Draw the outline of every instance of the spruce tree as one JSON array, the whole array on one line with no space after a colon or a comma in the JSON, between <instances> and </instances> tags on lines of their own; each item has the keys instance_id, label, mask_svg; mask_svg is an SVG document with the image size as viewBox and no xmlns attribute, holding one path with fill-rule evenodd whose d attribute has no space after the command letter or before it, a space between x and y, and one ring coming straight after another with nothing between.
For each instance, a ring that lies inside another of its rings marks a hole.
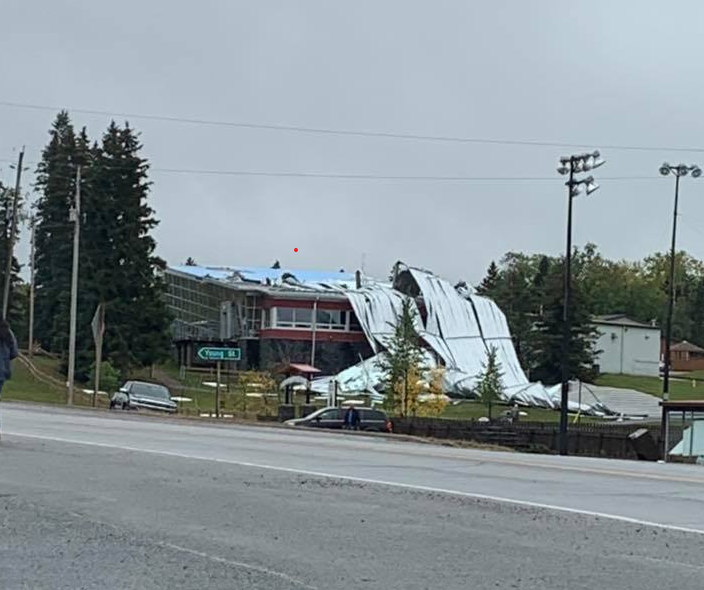
<instances>
[{"instance_id":1,"label":"spruce tree","mask_svg":"<svg viewBox=\"0 0 704 590\"><path fill-rule=\"evenodd\" d=\"M500 279L500 273L498 267L494 261L491 262L487 270L487 274L482 281L476 288L477 294L491 298L494 298Z\"/></svg>"},{"instance_id":2,"label":"spruce tree","mask_svg":"<svg viewBox=\"0 0 704 590\"><path fill-rule=\"evenodd\" d=\"M402 302L402 306L394 328L394 334L388 340L386 344L386 353L379 362L379 367L385 374L386 408L398 411L403 417L412 409L413 403L411 399L415 384L409 382L413 377L421 374L422 350L419 344L419 337L415 327L415 317L416 313L411 299L406 297Z\"/></svg>"},{"instance_id":3,"label":"spruce tree","mask_svg":"<svg viewBox=\"0 0 704 590\"><path fill-rule=\"evenodd\" d=\"M36 228L35 281L35 338L45 349L58 353L66 352L68 345L70 285L71 281L73 224L69 221L69 209L73 203L75 191L76 159L77 154L75 133L67 112L62 111L57 116L50 131L50 141L43 151L41 160L38 165L36 187L40 193L36 208L37 224Z\"/></svg>"},{"instance_id":4,"label":"spruce tree","mask_svg":"<svg viewBox=\"0 0 704 590\"><path fill-rule=\"evenodd\" d=\"M102 146L96 155L93 192L108 228L107 234L101 239L96 236L96 251L101 253L102 257L96 280L96 306L99 301L106 303L106 332L104 342L106 352L114 366L124 372L135 366L147 366L163 359L168 353L170 342L169 326L170 320L164 297L165 285L161 274L166 264L155 255L156 243L150 233L158 223L147 201L150 185L148 178L148 163L140 154L141 146L138 136L127 124L122 129L113 122L103 137Z\"/></svg>"},{"instance_id":5,"label":"spruce tree","mask_svg":"<svg viewBox=\"0 0 704 590\"><path fill-rule=\"evenodd\" d=\"M501 364L497 357L498 352L496 346L491 346L488 351L487 358L483 365L483 370L480 374L474 392L480 402L487 406L489 419L492 420L492 406L501 400L504 392L503 377L503 372L501 368Z\"/></svg>"},{"instance_id":6,"label":"spruce tree","mask_svg":"<svg viewBox=\"0 0 704 590\"><path fill-rule=\"evenodd\" d=\"M8 315L7 319L22 346L26 331L26 289L22 288L23 283L19 275L21 267L15 255L13 256L11 271ZM6 263L11 237L11 232L14 190L3 185L0 180L0 290L4 287ZM23 204L20 199L18 213L21 219ZM19 222L16 230L19 232ZM15 234L15 244L17 239Z\"/></svg>"},{"instance_id":7,"label":"spruce tree","mask_svg":"<svg viewBox=\"0 0 704 590\"><path fill-rule=\"evenodd\" d=\"M554 265L549 273L545 282L546 300L543 316L537 323L536 346L534 352L536 359L536 366L530 378L550 384L559 383L561 379L563 330L564 325L563 316L564 288L563 263ZM592 381L594 376L593 369L595 354L594 344L598 332L592 323L592 315L587 303L580 281L573 280L570 300L569 315L571 328L569 354L570 378L577 378L583 381Z\"/></svg>"}]
</instances>

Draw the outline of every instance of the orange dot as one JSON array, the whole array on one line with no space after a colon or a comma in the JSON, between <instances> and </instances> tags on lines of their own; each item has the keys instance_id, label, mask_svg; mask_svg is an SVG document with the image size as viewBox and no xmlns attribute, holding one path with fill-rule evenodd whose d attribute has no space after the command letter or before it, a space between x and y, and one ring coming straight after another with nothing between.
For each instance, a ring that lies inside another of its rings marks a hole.
<instances>
[{"instance_id":1,"label":"orange dot","mask_svg":"<svg viewBox=\"0 0 704 590\"><path fill-rule=\"evenodd\" d=\"M298 252L298 248L294 248L294 252Z\"/></svg>"}]
</instances>

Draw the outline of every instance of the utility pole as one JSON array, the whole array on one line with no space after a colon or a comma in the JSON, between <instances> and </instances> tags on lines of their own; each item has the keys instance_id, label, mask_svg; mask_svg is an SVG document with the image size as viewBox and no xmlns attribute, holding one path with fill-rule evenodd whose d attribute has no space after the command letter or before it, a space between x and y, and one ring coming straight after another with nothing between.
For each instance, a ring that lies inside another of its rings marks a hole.
<instances>
[{"instance_id":1,"label":"utility pole","mask_svg":"<svg viewBox=\"0 0 704 590\"><path fill-rule=\"evenodd\" d=\"M24 154L24 146L19 154L17 169L15 190L13 197L12 216L10 234L7 241L7 257L5 269L2 315L4 319L7 319L11 283L12 265L17 229L17 221L22 169Z\"/></svg>"},{"instance_id":2,"label":"utility pole","mask_svg":"<svg viewBox=\"0 0 704 590\"><path fill-rule=\"evenodd\" d=\"M67 405L73 405L76 346L77 300L80 233L80 225L81 213L80 200L81 166L78 165L76 172L75 203L71 210L71 219L74 223L73 257L70 308L69 360L68 367L67 400Z\"/></svg>"},{"instance_id":3,"label":"utility pole","mask_svg":"<svg viewBox=\"0 0 704 590\"><path fill-rule=\"evenodd\" d=\"M33 359L33 342L34 320L35 277L35 233L36 219L33 214L30 220L31 233L30 244L30 282L29 305L29 317L28 340L28 355L30 359Z\"/></svg>"}]
</instances>

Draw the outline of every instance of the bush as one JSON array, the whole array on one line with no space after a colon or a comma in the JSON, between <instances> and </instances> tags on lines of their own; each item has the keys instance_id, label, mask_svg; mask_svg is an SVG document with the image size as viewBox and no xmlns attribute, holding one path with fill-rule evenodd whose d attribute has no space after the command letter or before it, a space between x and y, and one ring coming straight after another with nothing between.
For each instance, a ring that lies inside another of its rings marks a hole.
<instances>
[{"instance_id":1,"label":"bush","mask_svg":"<svg viewBox=\"0 0 704 590\"><path fill-rule=\"evenodd\" d=\"M112 366L112 364L108 361L101 362L100 371L100 378L99 389L106 392L109 395L118 389L122 380L122 376L119 370ZM89 375L90 385L93 386L95 382L95 363L92 363Z\"/></svg>"}]
</instances>

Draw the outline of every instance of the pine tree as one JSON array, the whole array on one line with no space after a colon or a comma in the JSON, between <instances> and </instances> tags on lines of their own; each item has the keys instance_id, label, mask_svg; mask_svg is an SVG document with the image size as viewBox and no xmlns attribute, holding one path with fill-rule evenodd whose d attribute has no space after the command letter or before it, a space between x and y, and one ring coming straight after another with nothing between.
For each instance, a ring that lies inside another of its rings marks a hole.
<instances>
[{"instance_id":1,"label":"pine tree","mask_svg":"<svg viewBox=\"0 0 704 590\"><path fill-rule=\"evenodd\" d=\"M194 258L190 257L188 257L185 262L185 266L197 266L197 264Z\"/></svg>"},{"instance_id":2,"label":"pine tree","mask_svg":"<svg viewBox=\"0 0 704 590\"><path fill-rule=\"evenodd\" d=\"M476 288L477 294L491 298L495 295L498 285L499 287L500 273L498 267L494 261L492 261L487 269L487 273L483 280Z\"/></svg>"},{"instance_id":3,"label":"pine tree","mask_svg":"<svg viewBox=\"0 0 704 590\"><path fill-rule=\"evenodd\" d=\"M487 406L489 419L492 420L492 406L501 400L504 392L503 377L503 372L501 369L501 364L497 357L497 347L491 346L488 351L487 358L483 365L483 370L480 374L474 390L475 394L480 402Z\"/></svg>"},{"instance_id":4,"label":"pine tree","mask_svg":"<svg viewBox=\"0 0 704 590\"><path fill-rule=\"evenodd\" d=\"M26 331L26 289L22 288L23 283L19 275L21 267L17 259L13 254L11 270L8 315L7 319L14 331L21 345L25 342L22 337ZM6 263L10 246L14 190L6 187L0 181L0 290L4 287ZM20 198L18 209L18 214L21 221L23 204ZM19 221L14 239L16 243L19 231Z\"/></svg>"},{"instance_id":5,"label":"pine tree","mask_svg":"<svg viewBox=\"0 0 704 590\"><path fill-rule=\"evenodd\" d=\"M69 222L69 209L73 203L75 191L76 159L77 153L75 133L67 112L63 111L57 115L50 132L50 141L43 151L41 160L37 168L37 179L36 186L41 195L37 203L35 298L35 338L45 349L59 353L67 350L68 341L70 285L71 281L73 225Z\"/></svg>"},{"instance_id":6,"label":"pine tree","mask_svg":"<svg viewBox=\"0 0 704 590\"><path fill-rule=\"evenodd\" d=\"M387 351L379 362L379 367L385 374L386 407L399 412L401 416L405 416L415 407L411 394L415 391L413 379L421 375L422 350L419 345L419 337L415 327L415 317L416 313L411 298L404 298L394 329L394 335L389 338L386 344Z\"/></svg>"},{"instance_id":7,"label":"pine tree","mask_svg":"<svg viewBox=\"0 0 704 590\"><path fill-rule=\"evenodd\" d=\"M95 168L95 196L105 208L110 223L109 236L105 243L103 273L109 274L109 281L97 291L99 300L106 302L106 331L104 344L109 358L115 367L125 372L134 366L148 366L163 359L168 353L170 342L169 326L170 320L164 297L165 286L162 275L165 263L155 255L156 243L150 233L158 223L147 201L150 185L148 178L148 162L140 156L141 145L138 136L127 124L122 129L113 122L105 133Z\"/></svg>"},{"instance_id":8,"label":"pine tree","mask_svg":"<svg viewBox=\"0 0 704 590\"><path fill-rule=\"evenodd\" d=\"M546 302L543 317L537 322L536 347L536 366L531 377L549 384L560 383L561 377L563 330L564 325L563 316L564 289L563 276L563 264L556 264L547 277L545 285L546 293ZM570 378L576 378L588 382L594 379L593 369L595 354L594 343L598 332L593 325L591 311L587 305L581 283L575 280L572 285L570 303L570 314L571 332L569 358Z\"/></svg>"},{"instance_id":9,"label":"pine tree","mask_svg":"<svg viewBox=\"0 0 704 590\"><path fill-rule=\"evenodd\" d=\"M279 260L275 260L271 267L273 269L279 269L281 268Z\"/></svg>"}]
</instances>

